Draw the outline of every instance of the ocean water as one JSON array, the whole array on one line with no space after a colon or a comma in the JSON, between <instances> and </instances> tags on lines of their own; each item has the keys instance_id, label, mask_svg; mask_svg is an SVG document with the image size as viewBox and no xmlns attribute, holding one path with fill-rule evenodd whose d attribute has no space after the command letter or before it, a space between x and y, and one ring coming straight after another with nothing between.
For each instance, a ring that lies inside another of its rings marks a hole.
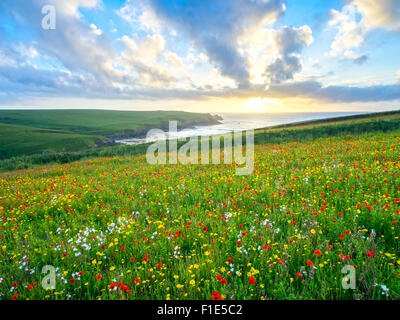
<instances>
[{"instance_id":1,"label":"ocean water","mask_svg":"<svg viewBox=\"0 0 400 320\"><path fill-rule=\"evenodd\" d=\"M360 114L360 112L356 113L346 112L328 112L326 113L251 113L215 113L222 117L223 119L220 124L207 126L200 126L175 132L153 133L142 139L128 139L116 141L120 143L129 145L155 141L164 139L185 138L192 136L205 136L220 135L232 132L242 131L261 128L283 124L318 119L330 118Z\"/></svg>"}]
</instances>

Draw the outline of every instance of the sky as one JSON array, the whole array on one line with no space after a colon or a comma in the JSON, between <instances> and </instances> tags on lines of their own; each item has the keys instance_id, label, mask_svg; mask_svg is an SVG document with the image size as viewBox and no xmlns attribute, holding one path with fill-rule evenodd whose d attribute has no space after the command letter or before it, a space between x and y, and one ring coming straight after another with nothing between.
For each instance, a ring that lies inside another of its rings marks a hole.
<instances>
[{"instance_id":1,"label":"sky","mask_svg":"<svg viewBox=\"0 0 400 320\"><path fill-rule=\"evenodd\" d=\"M67 0L0 0L0 108L94 108L128 110L180 110L196 112L304 112L377 111L400 109L400 0Z\"/></svg>"}]
</instances>

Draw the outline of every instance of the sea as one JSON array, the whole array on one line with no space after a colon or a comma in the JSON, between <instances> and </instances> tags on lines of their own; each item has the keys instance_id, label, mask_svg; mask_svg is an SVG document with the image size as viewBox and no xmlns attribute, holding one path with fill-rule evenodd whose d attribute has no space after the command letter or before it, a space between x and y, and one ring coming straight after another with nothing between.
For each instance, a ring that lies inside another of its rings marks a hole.
<instances>
[{"instance_id":1,"label":"sea","mask_svg":"<svg viewBox=\"0 0 400 320\"><path fill-rule=\"evenodd\" d=\"M221 116L223 119L220 124L203 126L197 126L189 129L185 129L175 132L161 132L160 130L149 132L146 138L137 138L118 140L118 143L129 145L153 142L158 140L182 138L185 138L193 136L206 136L221 135L233 132L243 131L268 127L278 125L304 121L338 117L351 115L362 114L362 112L321 112L319 113L214 113L212 114Z\"/></svg>"}]
</instances>

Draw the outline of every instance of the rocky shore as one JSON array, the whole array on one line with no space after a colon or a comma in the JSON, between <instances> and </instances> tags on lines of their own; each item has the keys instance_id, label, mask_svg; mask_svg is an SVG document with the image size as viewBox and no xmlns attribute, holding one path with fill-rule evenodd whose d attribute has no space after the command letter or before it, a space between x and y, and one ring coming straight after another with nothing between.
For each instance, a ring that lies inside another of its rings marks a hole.
<instances>
[{"instance_id":1,"label":"rocky shore","mask_svg":"<svg viewBox=\"0 0 400 320\"><path fill-rule=\"evenodd\" d=\"M142 139L146 137L148 131L156 128L165 131L169 130L169 121L163 121L157 126L151 126L147 125L139 129L135 130L128 130L113 134L114 135L106 136L107 140L99 144L95 147L111 146L120 145L120 140L133 139ZM206 126L220 124L220 120L224 120L221 116L208 114L207 119L203 120L177 120L177 129L180 130L193 128L197 126Z\"/></svg>"}]
</instances>

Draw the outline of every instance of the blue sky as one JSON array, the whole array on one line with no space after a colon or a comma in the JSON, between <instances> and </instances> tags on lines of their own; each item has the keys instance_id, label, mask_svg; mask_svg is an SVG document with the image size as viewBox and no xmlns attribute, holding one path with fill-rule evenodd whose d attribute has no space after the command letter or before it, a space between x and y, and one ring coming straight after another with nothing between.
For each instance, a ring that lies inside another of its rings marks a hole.
<instances>
[{"instance_id":1,"label":"blue sky","mask_svg":"<svg viewBox=\"0 0 400 320\"><path fill-rule=\"evenodd\" d=\"M370 111L399 109L400 95L400 0L235 0L79 0L1 0L0 5L0 108L106 108L140 110L171 109L201 112L223 111L240 112L343 111ZM56 29L43 29L42 22L46 15L41 12L44 5L54 6Z\"/></svg>"}]
</instances>

